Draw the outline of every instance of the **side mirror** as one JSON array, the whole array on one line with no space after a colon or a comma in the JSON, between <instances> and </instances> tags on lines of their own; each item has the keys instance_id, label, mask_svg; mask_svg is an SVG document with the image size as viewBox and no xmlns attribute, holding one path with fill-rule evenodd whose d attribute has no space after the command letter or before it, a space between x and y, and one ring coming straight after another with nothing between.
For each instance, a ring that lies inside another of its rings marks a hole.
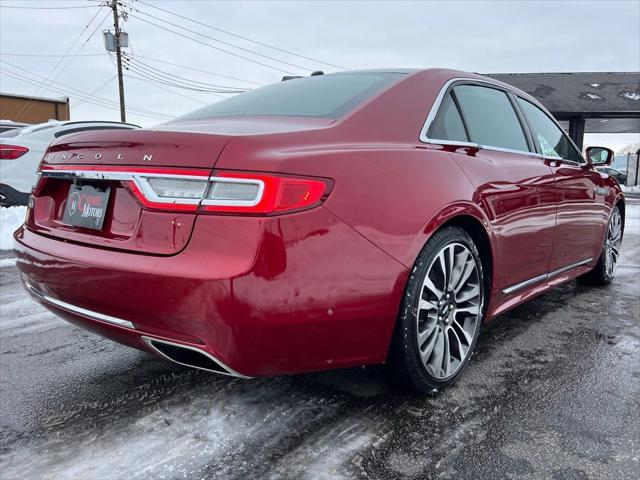
<instances>
[{"instance_id":1,"label":"side mirror","mask_svg":"<svg viewBox=\"0 0 640 480\"><path fill-rule=\"evenodd\" d=\"M588 147L586 150L586 158L589 163L594 166L602 166L611 165L613 161L614 157L614 152L608 148L602 147Z\"/></svg>"}]
</instances>

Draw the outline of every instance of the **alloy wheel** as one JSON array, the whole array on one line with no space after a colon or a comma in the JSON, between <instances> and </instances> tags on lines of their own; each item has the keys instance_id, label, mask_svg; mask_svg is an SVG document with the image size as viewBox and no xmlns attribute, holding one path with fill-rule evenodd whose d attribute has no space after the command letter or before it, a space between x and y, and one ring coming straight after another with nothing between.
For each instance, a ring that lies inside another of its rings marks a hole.
<instances>
[{"instance_id":1,"label":"alloy wheel","mask_svg":"<svg viewBox=\"0 0 640 480\"><path fill-rule=\"evenodd\" d=\"M618 260L620 251L620 246L622 238L622 221L620 212L618 208L615 208L613 212L609 223L606 240L605 241L605 262L606 272L609 277L613 277Z\"/></svg>"},{"instance_id":2,"label":"alloy wheel","mask_svg":"<svg viewBox=\"0 0 640 480\"><path fill-rule=\"evenodd\" d=\"M430 375L439 380L445 380L456 374L463 364L471 349L482 316L483 293L479 268L475 257L467 247L460 243L450 243L440 250L429 267L422 286L421 295L416 314L417 338L418 351L424 366Z\"/></svg>"}]
</instances>

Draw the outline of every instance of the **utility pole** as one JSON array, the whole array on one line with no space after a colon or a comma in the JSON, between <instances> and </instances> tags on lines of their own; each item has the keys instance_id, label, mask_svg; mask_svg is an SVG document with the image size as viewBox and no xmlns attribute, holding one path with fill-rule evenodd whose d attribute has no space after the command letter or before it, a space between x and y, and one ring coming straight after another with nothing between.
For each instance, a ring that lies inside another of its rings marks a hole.
<instances>
[{"instance_id":1,"label":"utility pole","mask_svg":"<svg viewBox=\"0 0 640 480\"><path fill-rule=\"evenodd\" d=\"M111 7L113 12L115 35L115 45L119 91L120 114L122 122L126 122L125 102L124 95L124 85L123 78L120 33L118 9L118 0L111 0Z\"/></svg>"}]
</instances>

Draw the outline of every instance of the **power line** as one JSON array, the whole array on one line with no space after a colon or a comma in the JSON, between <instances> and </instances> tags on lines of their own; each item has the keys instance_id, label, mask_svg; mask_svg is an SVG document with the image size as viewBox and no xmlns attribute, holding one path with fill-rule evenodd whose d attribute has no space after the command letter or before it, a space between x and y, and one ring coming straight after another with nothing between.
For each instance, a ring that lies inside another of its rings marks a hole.
<instances>
[{"instance_id":1,"label":"power line","mask_svg":"<svg viewBox=\"0 0 640 480\"><path fill-rule=\"evenodd\" d=\"M169 80L164 77L161 77L153 73L132 66L128 66L127 69L136 73L150 80L153 80L160 83L177 88L204 93L218 94L225 93L239 93L235 92L225 91L196 86L197 85L180 84L173 82Z\"/></svg>"},{"instance_id":2,"label":"power line","mask_svg":"<svg viewBox=\"0 0 640 480\"><path fill-rule=\"evenodd\" d=\"M59 93L61 91L61 87L68 90L67 92L63 91L61 93L68 96L68 91L75 92L74 95L78 95L84 97L89 97L89 93L82 91L59 82L53 82L51 83L60 86L55 88ZM42 76L4 60L0 60L0 62L20 70L33 77L44 78ZM155 115L160 115L164 117L171 118L170 116L140 107L129 107L130 109L145 113L149 113ZM103 102L115 106L119 105L115 102L101 97L91 97L92 101L99 102ZM53 91L54 87L48 87ZM30 80L33 82L38 80ZM91 103L88 99L87 102Z\"/></svg>"},{"instance_id":3,"label":"power line","mask_svg":"<svg viewBox=\"0 0 640 480\"><path fill-rule=\"evenodd\" d=\"M114 75L114 76L110 78L105 82L90 92L89 91L88 96L92 96L103 89L113 81L117 76L118 75ZM86 101L86 99L82 99L75 103L76 107Z\"/></svg>"},{"instance_id":4,"label":"power line","mask_svg":"<svg viewBox=\"0 0 640 480\"><path fill-rule=\"evenodd\" d=\"M244 40L250 42L278 51L314 62L338 68L344 70L349 70L348 68L306 56L281 48L240 35L199 21L162 8L146 2L142 0L138 0L139 3L189 21L206 27Z\"/></svg>"},{"instance_id":5,"label":"power line","mask_svg":"<svg viewBox=\"0 0 640 480\"><path fill-rule=\"evenodd\" d=\"M95 8L95 5L87 5L65 6L45 7L23 6L1 5L0 4L0 8L9 9L15 9L38 10L57 10L76 9L91 8Z\"/></svg>"},{"instance_id":6,"label":"power line","mask_svg":"<svg viewBox=\"0 0 640 480\"><path fill-rule=\"evenodd\" d=\"M66 50L64 55L68 54L76 43L81 37L84 32L88 29L90 25L100 12L100 7L98 9L87 24L77 36L71 44ZM47 75L43 81L38 87L34 93L32 97L36 97L46 83L47 79L51 76L63 60L63 57L61 57ZM23 106L18 113L15 120L20 120L24 111L25 115L30 109L33 103L33 98Z\"/></svg>"},{"instance_id":7,"label":"power line","mask_svg":"<svg viewBox=\"0 0 640 480\"><path fill-rule=\"evenodd\" d=\"M64 55L67 55L90 26L101 11L101 7L99 7L89 21L67 49ZM46 86L49 79L57 69L65 57L61 57L57 62L38 87L32 96L35 98L43 88L46 90ZM19 121L22 117L24 113L25 117L35 104L35 100L33 98L25 104L18 113L15 120ZM55 81L73 59L75 56L71 56L68 61L51 81ZM84 44L75 53L75 54L79 53ZM98 24L98 28L104 20ZM96 32L94 31L91 35Z\"/></svg>"},{"instance_id":8,"label":"power line","mask_svg":"<svg viewBox=\"0 0 640 480\"><path fill-rule=\"evenodd\" d=\"M206 105L207 103L184 94L167 88L159 85L160 82L153 79L149 77L148 80L135 76L128 74L126 76L129 78L133 78L139 81L155 87L170 93L186 98L195 102L200 103ZM222 95L211 93L214 95L226 98ZM111 55L110 58L111 62L114 63L114 60ZM126 71L130 70L125 66ZM127 60L126 56L124 60Z\"/></svg>"},{"instance_id":9,"label":"power line","mask_svg":"<svg viewBox=\"0 0 640 480\"><path fill-rule=\"evenodd\" d=\"M158 24L131 14L129 15L141 21L184 38L194 41L194 42L231 55L263 66L277 71L290 74L295 75L296 73L271 65L229 51L194 38L181 33Z\"/></svg>"},{"instance_id":10,"label":"power line","mask_svg":"<svg viewBox=\"0 0 640 480\"><path fill-rule=\"evenodd\" d=\"M296 68L309 71L314 70L307 67L292 63L254 51L234 44L205 34L188 28L159 17L150 14L136 8L135 9L137 12L162 22L208 39L239 50L273 61ZM131 14L136 18L140 19L141 18Z\"/></svg>"},{"instance_id":11,"label":"power line","mask_svg":"<svg viewBox=\"0 0 640 480\"><path fill-rule=\"evenodd\" d=\"M104 56L104 53L79 54L75 55L69 55L47 54L32 54L16 53L12 53L0 52L0 56L26 57L48 57L55 58L75 56L78 57L101 56Z\"/></svg>"},{"instance_id":12,"label":"power line","mask_svg":"<svg viewBox=\"0 0 640 480\"><path fill-rule=\"evenodd\" d=\"M172 94L177 95L203 105L207 105L208 103L183 94L169 89L161 86L156 83L152 83L142 78L128 74L127 77L130 78L135 79L139 81L148 85L152 85L153 87L158 88Z\"/></svg>"},{"instance_id":13,"label":"power line","mask_svg":"<svg viewBox=\"0 0 640 480\"><path fill-rule=\"evenodd\" d=\"M119 107L113 102L103 99L100 97L89 97L89 95L83 92L79 93L72 91L70 92L54 86L52 86L48 89L56 93L70 97L73 96L82 96L83 101L97 106L114 110L119 110ZM36 86L38 82L34 80L12 71L4 69L0 73L12 76L12 77ZM151 112L146 110L136 111L138 115L161 119L168 119L172 117L162 114L158 112Z\"/></svg>"},{"instance_id":14,"label":"power line","mask_svg":"<svg viewBox=\"0 0 640 480\"><path fill-rule=\"evenodd\" d=\"M142 58L146 60L160 63L198 72L227 79L239 81L256 85L263 86L264 84L257 82L223 74L203 70L196 68L174 63L138 54L134 57L138 59Z\"/></svg>"},{"instance_id":15,"label":"power line","mask_svg":"<svg viewBox=\"0 0 640 480\"><path fill-rule=\"evenodd\" d=\"M216 90L220 90L220 93L241 93L246 91L248 89L244 89L236 87L213 84L206 82L202 82L176 75L168 75L163 71L147 64L135 58L125 57L128 66L138 68L167 79L167 80L175 83L179 83L191 86L201 87L207 89Z\"/></svg>"},{"instance_id":16,"label":"power line","mask_svg":"<svg viewBox=\"0 0 640 480\"><path fill-rule=\"evenodd\" d=\"M4 75L19 80L28 84L34 85L38 85L37 81L35 81L16 73L3 69L0 71L0 75ZM151 114L145 113L137 112L136 111L137 115L162 120L170 119L171 117L161 114ZM96 101L85 99L86 102L96 106L113 110L119 111L118 107L109 105L104 103L100 103ZM49 90L64 95L69 95L69 93L55 87L50 87Z\"/></svg>"},{"instance_id":17,"label":"power line","mask_svg":"<svg viewBox=\"0 0 640 480\"><path fill-rule=\"evenodd\" d=\"M151 70L162 74L163 75L180 80L183 80L187 82L197 83L217 88L242 92L249 90L246 88L231 86L222 85L205 82L196 81L179 75L173 74L169 76L164 71L150 65L140 60L136 57L129 59L129 61L133 61L137 64Z\"/></svg>"}]
</instances>

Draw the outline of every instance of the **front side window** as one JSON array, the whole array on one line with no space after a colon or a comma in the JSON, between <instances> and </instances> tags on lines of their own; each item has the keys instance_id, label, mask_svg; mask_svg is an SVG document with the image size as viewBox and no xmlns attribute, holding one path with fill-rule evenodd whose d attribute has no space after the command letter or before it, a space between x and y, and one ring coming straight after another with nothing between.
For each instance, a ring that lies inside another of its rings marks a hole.
<instances>
[{"instance_id":1,"label":"front side window","mask_svg":"<svg viewBox=\"0 0 640 480\"><path fill-rule=\"evenodd\" d=\"M469 142L463 122L457 107L450 93L444 99L435 119L428 131L428 137L432 139Z\"/></svg>"},{"instance_id":2,"label":"front side window","mask_svg":"<svg viewBox=\"0 0 640 480\"><path fill-rule=\"evenodd\" d=\"M581 155L571 143L565 133L538 107L528 101L518 97L518 102L530 125L533 135L536 139L544 156L554 157L558 157L579 163L583 161Z\"/></svg>"},{"instance_id":3,"label":"front side window","mask_svg":"<svg viewBox=\"0 0 640 480\"><path fill-rule=\"evenodd\" d=\"M469 133L470 141L488 147L496 147L520 151L529 151L525 135L516 113L506 93L498 89L472 85L459 85L454 88L454 93L459 103L461 111Z\"/></svg>"}]
</instances>

